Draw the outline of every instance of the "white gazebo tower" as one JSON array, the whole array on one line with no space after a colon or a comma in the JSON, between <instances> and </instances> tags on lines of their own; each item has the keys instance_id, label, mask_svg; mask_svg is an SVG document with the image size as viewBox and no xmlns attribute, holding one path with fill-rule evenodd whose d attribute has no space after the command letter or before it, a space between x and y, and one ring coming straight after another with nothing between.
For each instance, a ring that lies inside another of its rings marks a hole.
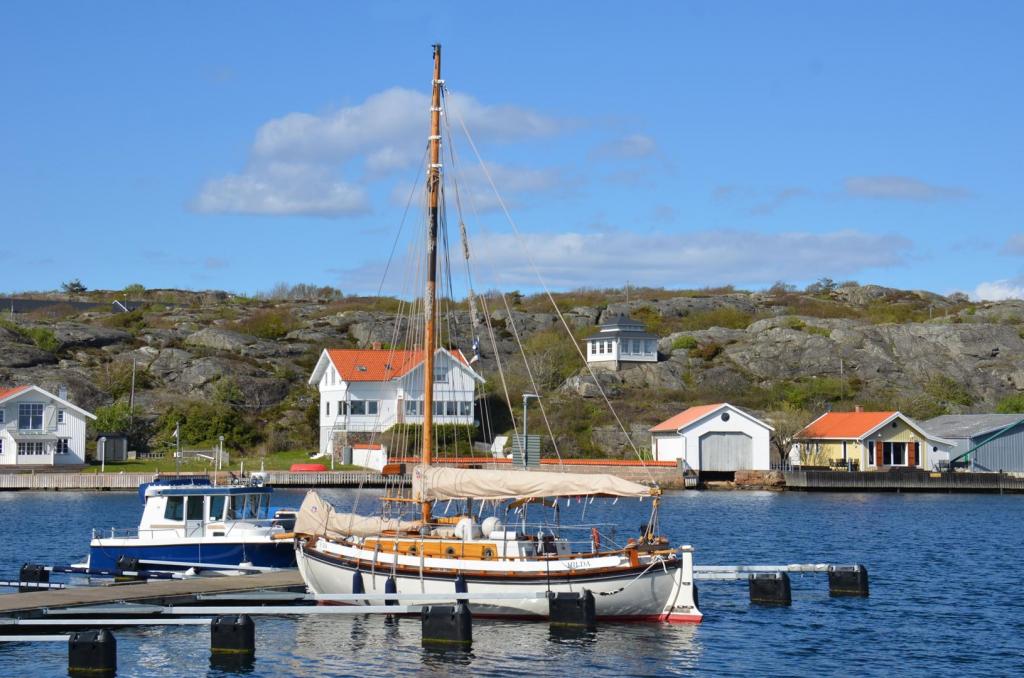
<instances>
[{"instance_id":1,"label":"white gazebo tower","mask_svg":"<svg viewBox=\"0 0 1024 678\"><path fill-rule=\"evenodd\" d=\"M643 323L621 314L614 319L599 326L599 333L586 338L588 363L601 364L617 368L624 363L649 362L657 362L657 336L647 332Z\"/></svg>"}]
</instances>

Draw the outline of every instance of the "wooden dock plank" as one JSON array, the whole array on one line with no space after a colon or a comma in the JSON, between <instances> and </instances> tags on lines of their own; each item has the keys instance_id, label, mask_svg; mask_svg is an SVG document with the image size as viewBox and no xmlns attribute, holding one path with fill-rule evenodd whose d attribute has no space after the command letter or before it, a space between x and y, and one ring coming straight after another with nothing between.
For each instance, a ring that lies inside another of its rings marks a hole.
<instances>
[{"instance_id":1,"label":"wooden dock plank","mask_svg":"<svg viewBox=\"0 0 1024 678\"><path fill-rule=\"evenodd\" d=\"M126 601L168 600L189 597L199 593L223 593L251 591L261 589L276 589L305 586L298 570L283 570L277 572L240 576L202 577L183 580L165 580L126 584L114 584L106 586L76 587L64 589L0 595L0 616L19 616L36 612L42 608L65 607L112 603Z\"/></svg>"}]
</instances>

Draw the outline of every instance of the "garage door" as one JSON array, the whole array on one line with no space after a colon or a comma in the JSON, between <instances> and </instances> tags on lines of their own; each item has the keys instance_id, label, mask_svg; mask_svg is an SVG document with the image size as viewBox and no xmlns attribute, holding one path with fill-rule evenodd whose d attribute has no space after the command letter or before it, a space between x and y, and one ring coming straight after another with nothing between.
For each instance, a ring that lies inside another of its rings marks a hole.
<instances>
[{"instance_id":1,"label":"garage door","mask_svg":"<svg viewBox=\"0 0 1024 678\"><path fill-rule=\"evenodd\" d=\"M700 471L728 471L745 470L753 468L752 457L752 439L749 435L738 432L718 432L706 434L700 438Z\"/></svg>"}]
</instances>

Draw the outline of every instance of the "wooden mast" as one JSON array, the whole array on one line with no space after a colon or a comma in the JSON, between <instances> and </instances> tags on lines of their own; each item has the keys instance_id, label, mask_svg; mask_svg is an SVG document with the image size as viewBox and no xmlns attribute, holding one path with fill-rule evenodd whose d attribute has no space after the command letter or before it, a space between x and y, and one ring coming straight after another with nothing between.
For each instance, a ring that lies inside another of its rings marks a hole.
<instances>
[{"instance_id":1,"label":"wooden mast","mask_svg":"<svg viewBox=\"0 0 1024 678\"><path fill-rule=\"evenodd\" d=\"M427 179L428 217L427 252L427 279L424 303L425 324L424 337L424 404L422 447L422 463L429 466L432 457L433 435L432 429L435 339L437 255L437 240L441 183L440 140L441 86L441 45L436 43L433 47L434 65L431 104L431 130L429 140L429 165ZM425 524L431 520L431 503L425 500L422 504L422 519Z\"/></svg>"}]
</instances>

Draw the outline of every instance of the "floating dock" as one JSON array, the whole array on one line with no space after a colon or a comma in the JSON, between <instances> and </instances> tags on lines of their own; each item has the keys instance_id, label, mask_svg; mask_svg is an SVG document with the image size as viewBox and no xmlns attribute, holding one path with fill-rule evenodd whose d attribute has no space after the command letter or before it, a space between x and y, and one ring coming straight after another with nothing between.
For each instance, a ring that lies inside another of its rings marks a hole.
<instances>
[{"instance_id":1,"label":"floating dock","mask_svg":"<svg viewBox=\"0 0 1024 678\"><path fill-rule=\"evenodd\" d=\"M810 470L783 471L786 490L820 491L901 492L918 492L1020 493L1024 493L1024 478L1002 473L932 472L915 469L870 472Z\"/></svg>"},{"instance_id":2,"label":"floating dock","mask_svg":"<svg viewBox=\"0 0 1024 678\"><path fill-rule=\"evenodd\" d=\"M290 590L305 591L305 585L298 570L283 570L269 573L236 576L199 577L181 580L165 580L134 583L121 583L102 586L70 587L63 589L0 595L0 617L37 616L43 609L128 602L162 604L172 604L195 600L197 595Z\"/></svg>"}]
</instances>

